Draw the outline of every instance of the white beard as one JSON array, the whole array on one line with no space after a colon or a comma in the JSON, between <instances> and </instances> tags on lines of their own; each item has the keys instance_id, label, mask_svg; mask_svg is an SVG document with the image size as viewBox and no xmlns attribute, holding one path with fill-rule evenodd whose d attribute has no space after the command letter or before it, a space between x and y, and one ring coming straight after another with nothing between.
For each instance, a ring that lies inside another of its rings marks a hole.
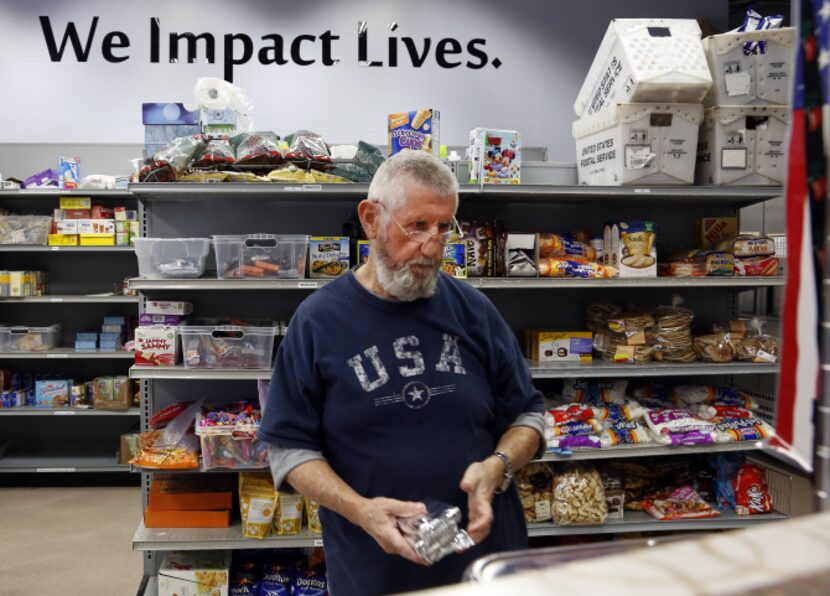
<instances>
[{"instance_id":1,"label":"white beard","mask_svg":"<svg viewBox=\"0 0 830 596\"><path fill-rule=\"evenodd\" d=\"M372 247L375 252L375 272L379 284L384 291L400 301L409 302L422 298L429 298L435 294L439 272L440 264L430 259L423 257L410 261L400 268L394 268L389 261L389 256L383 247L382 240ZM418 278L413 274L412 265L425 265L434 267L424 278Z\"/></svg>"}]
</instances>

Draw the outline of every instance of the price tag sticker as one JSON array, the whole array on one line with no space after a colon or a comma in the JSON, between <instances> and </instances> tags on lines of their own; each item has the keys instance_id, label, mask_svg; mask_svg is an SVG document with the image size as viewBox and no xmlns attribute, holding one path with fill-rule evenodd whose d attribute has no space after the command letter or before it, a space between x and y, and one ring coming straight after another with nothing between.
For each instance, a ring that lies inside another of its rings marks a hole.
<instances>
[{"instance_id":1,"label":"price tag sticker","mask_svg":"<svg viewBox=\"0 0 830 596\"><path fill-rule=\"evenodd\" d=\"M298 282L298 286L297 287L301 289L317 289L319 286L318 282Z\"/></svg>"},{"instance_id":2,"label":"price tag sticker","mask_svg":"<svg viewBox=\"0 0 830 596\"><path fill-rule=\"evenodd\" d=\"M72 410L58 410L54 412L54 415L58 416L60 415L64 416L68 416L75 415L76 412Z\"/></svg>"},{"instance_id":3,"label":"price tag sticker","mask_svg":"<svg viewBox=\"0 0 830 596\"><path fill-rule=\"evenodd\" d=\"M634 192L637 193L650 193L652 189L648 188L634 188Z\"/></svg>"},{"instance_id":4,"label":"price tag sticker","mask_svg":"<svg viewBox=\"0 0 830 596\"><path fill-rule=\"evenodd\" d=\"M313 546L316 547L322 547L323 545L323 540L321 539L315 539L313 542Z\"/></svg>"},{"instance_id":5,"label":"price tag sticker","mask_svg":"<svg viewBox=\"0 0 830 596\"><path fill-rule=\"evenodd\" d=\"M302 186L302 190L308 192L317 192L322 191L322 186L318 184L314 185L309 185L305 184Z\"/></svg>"},{"instance_id":6,"label":"price tag sticker","mask_svg":"<svg viewBox=\"0 0 830 596\"><path fill-rule=\"evenodd\" d=\"M49 353L47 354L46 355L47 359L63 359L68 358L68 354L64 353Z\"/></svg>"},{"instance_id":7,"label":"price tag sticker","mask_svg":"<svg viewBox=\"0 0 830 596\"><path fill-rule=\"evenodd\" d=\"M63 298L55 297L51 298L50 297L50 302L53 303L61 303L65 300Z\"/></svg>"},{"instance_id":8,"label":"price tag sticker","mask_svg":"<svg viewBox=\"0 0 830 596\"><path fill-rule=\"evenodd\" d=\"M58 251L62 248L59 246L52 246L51 249L53 251Z\"/></svg>"}]
</instances>

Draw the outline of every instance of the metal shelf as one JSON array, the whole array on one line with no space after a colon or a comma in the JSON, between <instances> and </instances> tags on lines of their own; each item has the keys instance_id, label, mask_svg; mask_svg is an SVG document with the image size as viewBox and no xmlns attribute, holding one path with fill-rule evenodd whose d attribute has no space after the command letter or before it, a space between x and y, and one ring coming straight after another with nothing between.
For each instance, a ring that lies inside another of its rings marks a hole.
<instances>
[{"instance_id":1,"label":"metal shelf","mask_svg":"<svg viewBox=\"0 0 830 596\"><path fill-rule=\"evenodd\" d=\"M10 304L25 303L38 303L77 304L95 303L98 304L139 304L141 299L137 296L129 296L109 294L91 295L54 295L32 296L20 298L16 298L6 297L0 298L0 303Z\"/></svg>"},{"instance_id":2,"label":"metal shelf","mask_svg":"<svg viewBox=\"0 0 830 596\"><path fill-rule=\"evenodd\" d=\"M142 519L133 538L132 546L134 551L173 550L207 550L279 548L296 548L322 546L322 537L318 534L312 534L306 528L298 534L290 536L274 536L261 540L244 538L240 522L233 523L229 528L196 529L182 528L170 528L154 529L146 528Z\"/></svg>"},{"instance_id":3,"label":"metal shelf","mask_svg":"<svg viewBox=\"0 0 830 596\"><path fill-rule=\"evenodd\" d=\"M16 408L10 408L0 409L0 417L5 416L62 416L75 417L98 416L140 416L140 408L131 408L127 410L105 410L65 408L61 409L53 408L18 407Z\"/></svg>"},{"instance_id":4,"label":"metal shelf","mask_svg":"<svg viewBox=\"0 0 830 596\"><path fill-rule=\"evenodd\" d=\"M776 374L780 368L776 364L734 363L707 363L703 362L687 363L674 363L654 362L644 365L610 363L600 360L596 360L589 364L573 363L564 364L544 363L527 361L533 378L541 379L572 378L570 377L587 378L605 377L612 378L725 375L743 375Z\"/></svg>"},{"instance_id":5,"label":"metal shelf","mask_svg":"<svg viewBox=\"0 0 830 596\"><path fill-rule=\"evenodd\" d=\"M717 187L695 186L635 187L562 186L541 185L483 186L461 185L459 194L466 202L479 201L541 202L555 204L595 204L645 202L657 201L674 204L718 204L736 207L743 207L783 195L782 187ZM130 185L129 190L144 201L173 201L219 199L231 196L238 200L243 197L253 199L307 200L312 197L320 197L326 200L353 200L366 197L369 184L290 184L274 182L259 184L138 183Z\"/></svg>"},{"instance_id":6,"label":"metal shelf","mask_svg":"<svg viewBox=\"0 0 830 596\"><path fill-rule=\"evenodd\" d=\"M610 520L607 524L587 526L561 526L551 523L528 524L528 536L533 537L587 534L604 534L644 532L734 529L745 528L780 520L788 519L787 515L776 513L748 516L739 516L733 511L721 511L721 515L715 518L663 521L651 517L648 513L635 511L625 511L623 520Z\"/></svg>"},{"instance_id":7,"label":"metal shelf","mask_svg":"<svg viewBox=\"0 0 830 596\"><path fill-rule=\"evenodd\" d=\"M77 351L71 348L57 348L49 351L39 352L0 352L0 359L127 359L134 360L134 352L116 351Z\"/></svg>"},{"instance_id":8,"label":"metal shelf","mask_svg":"<svg viewBox=\"0 0 830 596\"><path fill-rule=\"evenodd\" d=\"M139 366L132 366L129 371L129 378L134 379L168 379L191 380L270 380L272 375L272 369L192 369L181 366L169 367Z\"/></svg>"},{"instance_id":9,"label":"metal shelf","mask_svg":"<svg viewBox=\"0 0 830 596\"><path fill-rule=\"evenodd\" d=\"M117 463L114 455L107 456L103 455L57 456L51 457L46 455L30 456L17 456L13 455L0 458L0 473L70 473L93 472L129 472L129 466Z\"/></svg>"},{"instance_id":10,"label":"metal shelf","mask_svg":"<svg viewBox=\"0 0 830 596\"><path fill-rule=\"evenodd\" d=\"M0 199L7 198L48 198L71 197L88 197L96 199L104 199L108 198L117 199L129 199L135 197L128 189L110 189L106 190L98 189L69 189L47 188L34 188L28 189L0 190Z\"/></svg>"},{"instance_id":11,"label":"metal shelf","mask_svg":"<svg viewBox=\"0 0 830 596\"><path fill-rule=\"evenodd\" d=\"M528 289L637 288L747 288L782 286L787 282L785 276L755 277L732 276L734 277L700 277L696 278L664 277L641 279L592 279L546 278L521 279L517 278L471 278L463 280L474 287L482 289ZM215 279L211 278L191 279L156 279L134 278L129 280L129 288L142 291L151 290L303 290L313 290L328 284L331 280L321 279L277 280L245 279Z\"/></svg>"},{"instance_id":12,"label":"metal shelf","mask_svg":"<svg viewBox=\"0 0 830 596\"><path fill-rule=\"evenodd\" d=\"M28 253L37 252L41 252L82 253L86 252L105 253L125 253L134 254L134 248L131 246L53 246L31 245L0 245L0 252Z\"/></svg>"},{"instance_id":13,"label":"metal shelf","mask_svg":"<svg viewBox=\"0 0 830 596\"><path fill-rule=\"evenodd\" d=\"M653 444L635 445L621 445L606 449L576 449L569 455L550 452L545 453L542 457L533 461L550 462L567 462L581 460L592 460L615 459L657 456L663 456L719 453L724 452L758 451L763 449L766 443L759 441L741 441L718 444L705 445L677 446L673 447Z\"/></svg>"}]
</instances>

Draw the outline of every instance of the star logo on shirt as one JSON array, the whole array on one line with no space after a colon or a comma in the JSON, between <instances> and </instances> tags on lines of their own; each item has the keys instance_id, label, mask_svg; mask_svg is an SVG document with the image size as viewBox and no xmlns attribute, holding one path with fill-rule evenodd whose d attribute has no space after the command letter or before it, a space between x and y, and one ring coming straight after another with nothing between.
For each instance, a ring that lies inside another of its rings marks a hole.
<instances>
[{"instance_id":1,"label":"star logo on shirt","mask_svg":"<svg viewBox=\"0 0 830 596\"><path fill-rule=\"evenodd\" d=\"M405 405L412 409L420 409L426 406L430 400L430 391L428 386L421 382L409 382L404 388L402 392Z\"/></svg>"}]
</instances>

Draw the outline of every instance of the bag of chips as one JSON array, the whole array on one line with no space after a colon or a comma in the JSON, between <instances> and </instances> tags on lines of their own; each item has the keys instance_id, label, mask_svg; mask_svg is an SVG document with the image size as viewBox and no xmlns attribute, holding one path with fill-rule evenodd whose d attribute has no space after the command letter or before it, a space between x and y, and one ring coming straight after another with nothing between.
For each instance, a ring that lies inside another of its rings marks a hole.
<instances>
[{"instance_id":1,"label":"bag of chips","mask_svg":"<svg viewBox=\"0 0 830 596\"><path fill-rule=\"evenodd\" d=\"M319 504L315 501L304 497L305 508L307 517L307 525L310 532L319 534L322 533L322 528L319 517Z\"/></svg>"},{"instance_id":2,"label":"bag of chips","mask_svg":"<svg viewBox=\"0 0 830 596\"><path fill-rule=\"evenodd\" d=\"M737 514L741 516L773 512L774 508L767 484L765 470L757 465L749 464L743 464L738 469L734 483L736 503L735 510Z\"/></svg>"},{"instance_id":3,"label":"bag of chips","mask_svg":"<svg viewBox=\"0 0 830 596\"><path fill-rule=\"evenodd\" d=\"M239 490L240 512L242 520L243 535L247 538L264 539L270 535L274 521L275 512L277 507L277 493L274 487L274 482L270 472L240 472L239 477Z\"/></svg>"},{"instance_id":4,"label":"bag of chips","mask_svg":"<svg viewBox=\"0 0 830 596\"><path fill-rule=\"evenodd\" d=\"M274 529L278 535L294 535L299 533L302 528L304 505L303 496L297 493L281 491L278 496L278 504L277 511L274 518Z\"/></svg>"}]
</instances>

